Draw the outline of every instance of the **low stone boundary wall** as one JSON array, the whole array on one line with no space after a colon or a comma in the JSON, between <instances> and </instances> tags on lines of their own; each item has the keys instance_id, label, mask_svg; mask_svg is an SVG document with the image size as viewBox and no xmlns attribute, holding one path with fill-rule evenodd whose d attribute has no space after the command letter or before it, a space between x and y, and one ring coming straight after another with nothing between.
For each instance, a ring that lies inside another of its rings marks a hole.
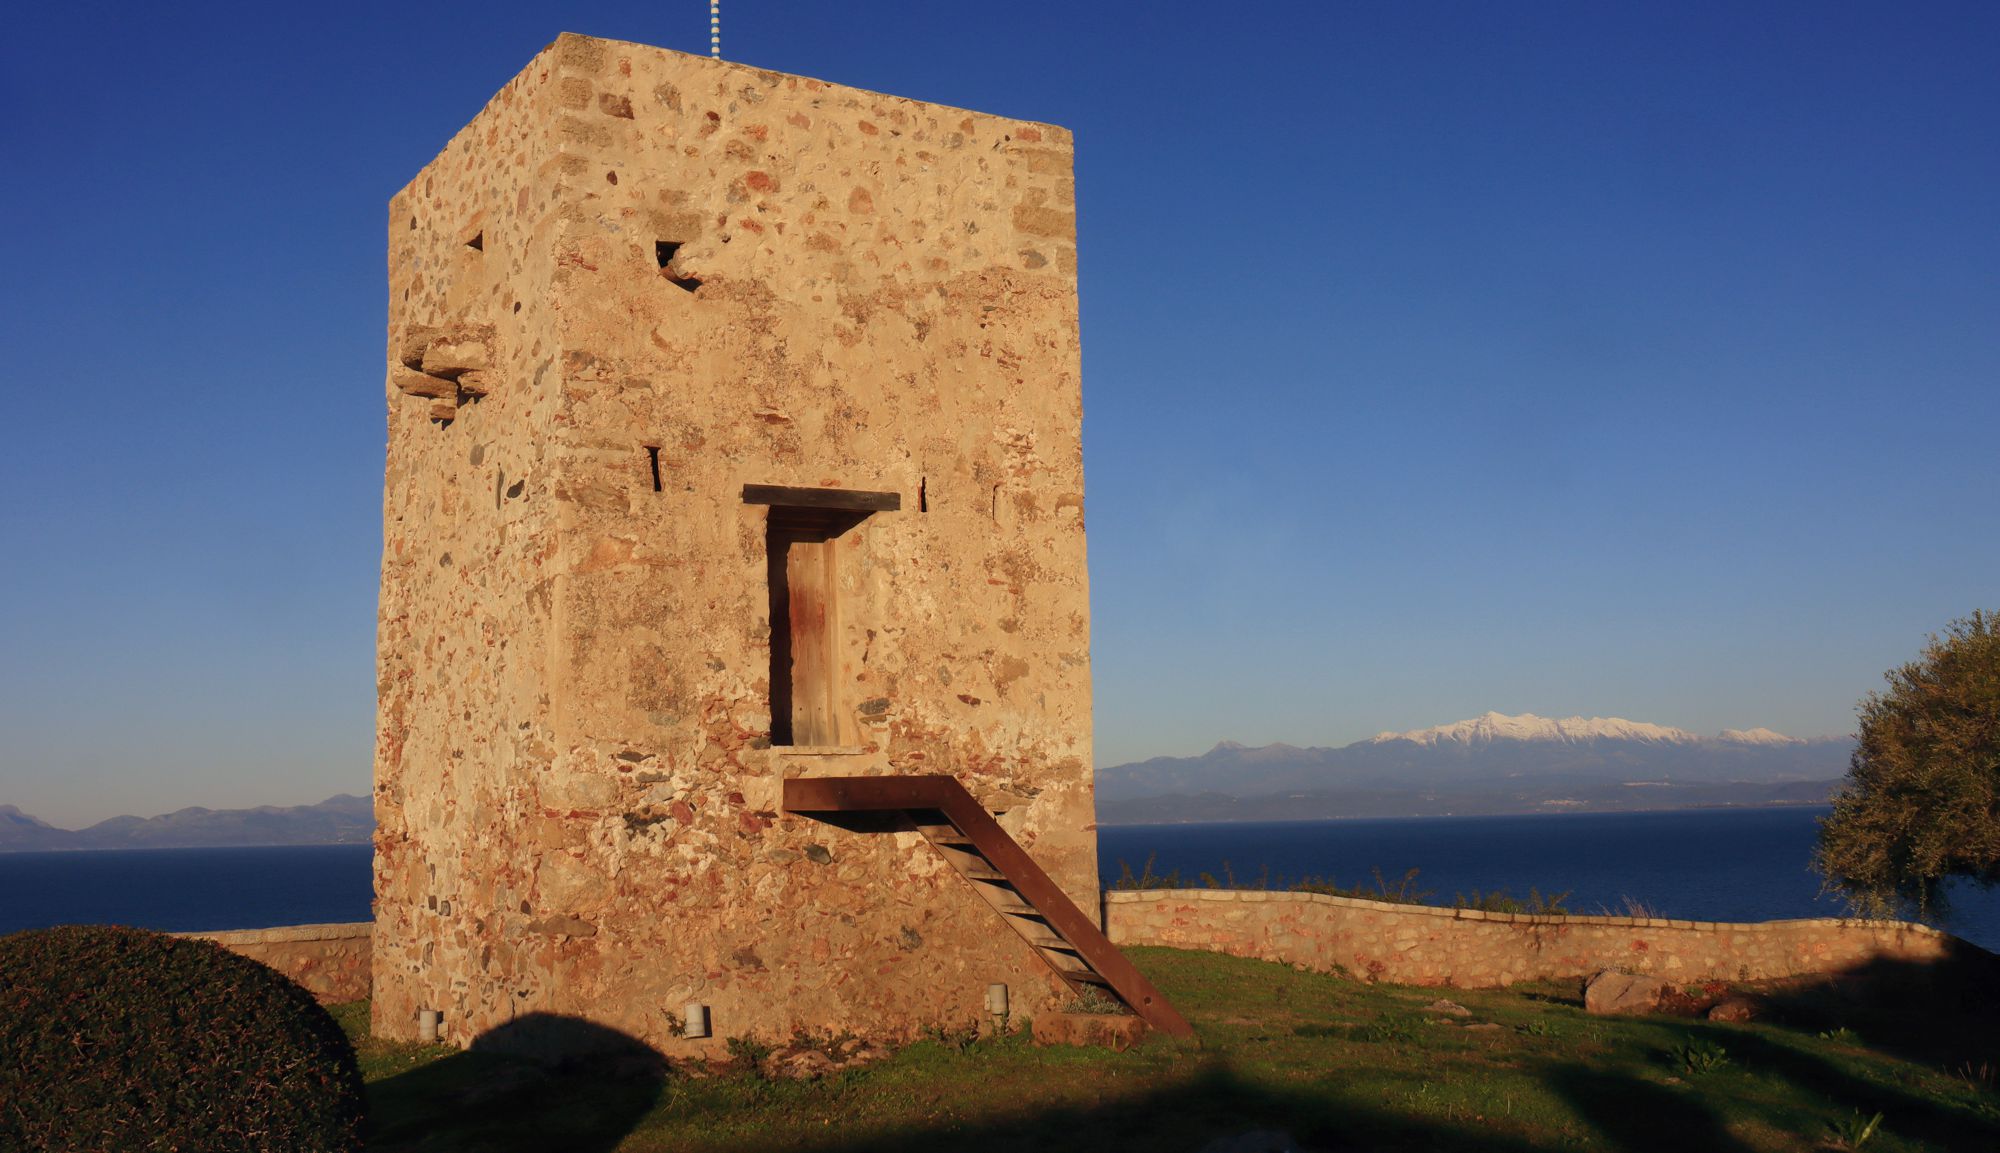
<instances>
[{"instance_id":1,"label":"low stone boundary wall","mask_svg":"<svg viewBox=\"0 0 2000 1153\"><path fill-rule=\"evenodd\" d=\"M1487 987L1541 979L1574 977L1616 968L1688 982L1708 979L1754 980L1847 970L1876 960L1936 963L1972 947L1949 935L1921 925L1886 921L1815 919L1736 924L1607 916L1540 916L1394 904L1312 893L1207 889L1110 891L1104 894L1105 929L1113 943L1203 949L1403 984Z\"/></svg>"},{"instance_id":2,"label":"low stone boundary wall","mask_svg":"<svg viewBox=\"0 0 2000 1153\"><path fill-rule=\"evenodd\" d=\"M362 999L370 996L372 922L275 927L263 929L177 934L186 937L211 940L237 953L271 966L299 983L325 1005Z\"/></svg>"}]
</instances>

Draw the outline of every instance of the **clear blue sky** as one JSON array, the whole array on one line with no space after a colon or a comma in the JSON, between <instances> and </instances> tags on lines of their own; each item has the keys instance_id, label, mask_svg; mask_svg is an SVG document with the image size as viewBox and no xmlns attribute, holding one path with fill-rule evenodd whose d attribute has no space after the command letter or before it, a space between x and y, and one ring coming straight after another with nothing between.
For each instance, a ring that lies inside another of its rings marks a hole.
<instances>
[{"instance_id":1,"label":"clear blue sky","mask_svg":"<svg viewBox=\"0 0 2000 1153\"><path fill-rule=\"evenodd\" d=\"M1489 710L1620 715L1701 730L1765 725L1804 735L1850 731L1854 702L1951 618L2000 600L2000 6L1989 4L1111 4L725 1L725 55L760 66L1071 127L1077 132L1099 763L1203 749L1218 739L1333 744ZM381 468L385 200L560 29L705 51L705 2L531 4L477 3L17 5L0 49L0 343L6 436L0 462L0 798L63 825L197 804L297 803L369 788Z\"/></svg>"}]
</instances>

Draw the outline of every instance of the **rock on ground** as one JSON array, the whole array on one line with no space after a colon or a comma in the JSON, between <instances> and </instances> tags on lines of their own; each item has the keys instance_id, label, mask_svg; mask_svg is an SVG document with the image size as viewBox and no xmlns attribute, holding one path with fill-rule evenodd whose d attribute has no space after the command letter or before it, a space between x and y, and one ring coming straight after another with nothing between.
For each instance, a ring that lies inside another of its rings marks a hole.
<instances>
[{"instance_id":1,"label":"rock on ground","mask_svg":"<svg viewBox=\"0 0 2000 1153\"><path fill-rule=\"evenodd\" d=\"M1586 1011L1592 1014L1639 1014L1653 1012L1658 1008L1663 994L1671 987L1670 982L1658 977L1607 970L1590 979L1585 988L1584 998Z\"/></svg>"}]
</instances>

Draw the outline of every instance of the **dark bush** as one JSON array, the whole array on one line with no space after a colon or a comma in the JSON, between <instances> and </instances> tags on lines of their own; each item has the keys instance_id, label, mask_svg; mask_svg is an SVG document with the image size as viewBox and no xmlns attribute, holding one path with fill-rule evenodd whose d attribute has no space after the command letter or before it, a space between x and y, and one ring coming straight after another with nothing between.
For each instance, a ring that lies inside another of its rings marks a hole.
<instances>
[{"instance_id":1,"label":"dark bush","mask_svg":"<svg viewBox=\"0 0 2000 1153\"><path fill-rule=\"evenodd\" d=\"M359 1149L364 1090L352 1048L334 1020L304 989L272 969L208 942L110 926L69 926L0 936L0 1149L198 1151L347 1151Z\"/></svg>"}]
</instances>

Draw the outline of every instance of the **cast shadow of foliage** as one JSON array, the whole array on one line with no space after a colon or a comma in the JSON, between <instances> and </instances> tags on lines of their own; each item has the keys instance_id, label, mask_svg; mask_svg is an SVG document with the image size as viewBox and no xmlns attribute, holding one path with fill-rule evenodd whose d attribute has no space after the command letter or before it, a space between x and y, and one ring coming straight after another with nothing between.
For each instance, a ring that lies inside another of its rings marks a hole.
<instances>
[{"instance_id":1,"label":"cast shadow of foliage","mask_svg":"<svg viewBox=\"0 0 2000 1153\"><path fill-rule=\"evenodd\" d=\"M586 1153L610 1153L658 1103L668 1072L668 1061L649 1045L616 1030L581 1019L533 1012L475 1038L468 1051L418 1067L371 1086L367 1149L376 1150L416 1149Z\"/></svg>"},{"instance_id":2,"label":"cast shadow of foliage","mask_svg":"<svg viewBox=\"0 0 2000 1153\"><path fill-rule=\"evenodd\" d=\"M1951 1150L2000 1149L2000 1119L1859 1077L1823 1057L1746 1032L1724 1041L1732 1060L1768 1076L1779 1077L1828 1101L1840 1102L1864 1116L1881 1112L1890 1131L1900 1138L1919 1141L1932 1148Z\"/></svg>"},{"instance_id":3,"label":"cast shadow of foliage","mask_svg":"<svg viewBox=\"0 0 2000 1153\"><path fill-rule=\"evenodd\" d=\"M1708 1153L1749 1153L1745 1146L1731 1137L1720 1119L1692 1096L1620 1071L1574 1064L1558 1067L1548 1074L1548 1082L1605 1140L1604 1147L1626 1153L1681 1153L1699 1149Z\"/></svg>"},{"instance_id":4,"label":"cast shadow of foliage","mask_svg":"<svg viewBox=\"0 0 2000 1153\"><path fill-rule=\"evenodd\" d=\"M1042 1153L1097 1153L1115 1149L1196 1150L1212 1147L1243 1153L1292 1148L1317 1153L1361 1153L1365 1151L1448 1151L1452 1153L1529 1153L1547 1146L1495 1128L1478 1118L1426 1115L1384 1102L1380 1107L1360 1107L1319 1094L1275 1090L1238 1075L1225 1059L1215 1059L1194 1075L1143 1093L1103 1100L1091 1105L1039 1109L976 1123L913 1128L829 1140L808 1146L785 1145L809 1153L931 1153L946 1147L957 1153L992 1153L1029 1149ZM1679 1134L1674 1153L1696 1148L1735 1153L1742 1148L1728 1140L1720 1124L1706 1109L1632 1076L1615 1072L1592 1072L1567 1084L1582 1111L1605 1124L1589 1148L1635 1153L1670 1147L1657 1139ZM1275 1139L1279 1133L1292 1140L1289 1146Z\"/></svg>"},{"instance_id":5,"label":"cast shadow of foliage","mask_svg":"<svg viewBox=\"0 0 2000 1153\"><path fill-rule=\"evenodd\" d=\"M1943 958L1931 962L1882 958L1824 977L1803 979L1765 997L1776 1019L1810 1030L1846 1028L1870 1048L1950 1071L1965 1063L2000 1064L2000 957L1953 937Z\"/></svg>"}]
</instances>

